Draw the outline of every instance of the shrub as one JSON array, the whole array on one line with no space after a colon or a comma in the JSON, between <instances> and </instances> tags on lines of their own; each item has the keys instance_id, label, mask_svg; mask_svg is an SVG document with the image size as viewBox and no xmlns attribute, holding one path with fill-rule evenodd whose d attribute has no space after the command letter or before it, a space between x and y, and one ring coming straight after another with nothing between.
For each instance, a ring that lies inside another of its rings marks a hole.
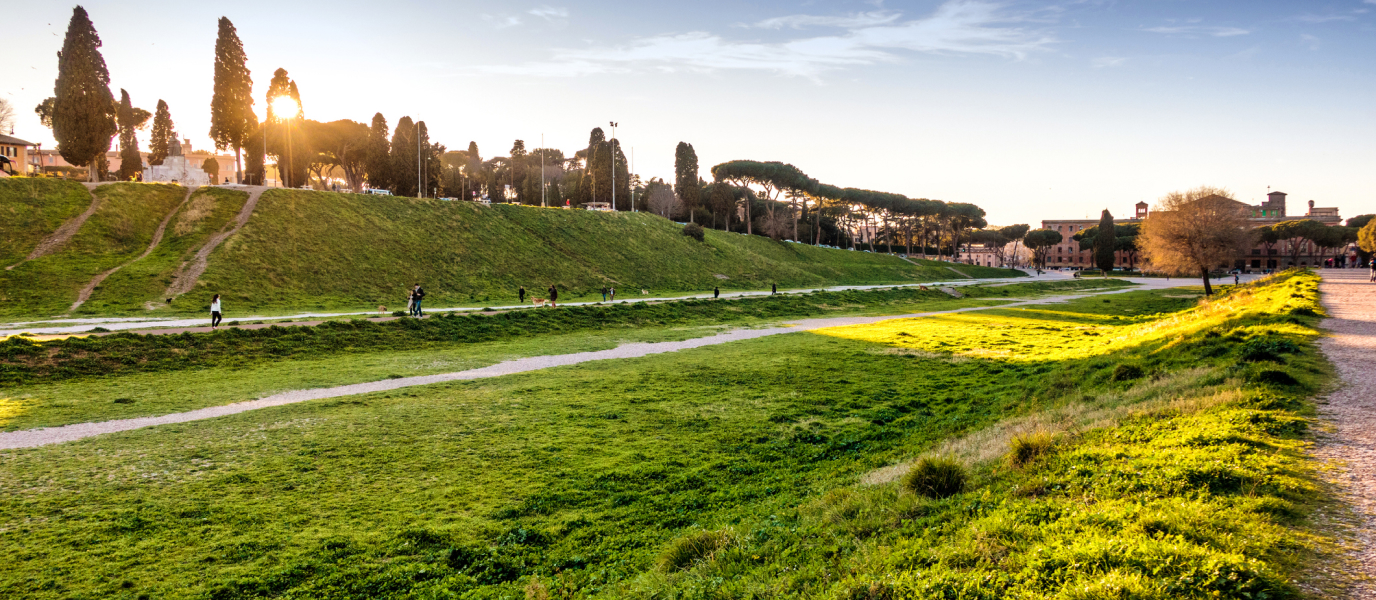
<instances>
[{"instance_id":1,"label":"shrub","mask_svg":"<svg viewBox=\"0 0 1376 600\"><path fill-rule=\"evenodd\" d=\"M689 223L683 227L683 235L690 237L700 242L703 242L705 238L705 233L703 227L695 223Z\"/></svg>"},{"instance_id":2,"label":"shrub","mask_svg":"<svg viewBox=\"0 0 1376 600\"><path fill-rule=\"evenodd\" d=\"M1269 385L1290 386L1298 385L1300 382L1287 372L1281 370L1267 369L1259 372L1254 378L1255 382Z\"/></svg>"},{"instance_id":3,"label":"shrub","mask_svg":"<svg viewBox=\"0 0 1376 600\"><path fill-rule=\"evenodd\" d=\"M1240 347L1240 358L1244 361L1252 362L1265 361L1279 361L1282 355L1299 353L1300 349L1295 343L1287 339L1268 338L1256 338L1248 341Z\"/></svg>"},{"instance_id":4,"label":"shrub","mask_svg":"<svg viewBox=\"0 0 1376 600\"><path fill-rule=\"evenodd\" d=\"M917 495L935 498L944 498L952 496L963 491L966 484L967 476L964 466L954 459L946 457L924 457L918 461L902 479L901 487Z\"/></svg>"},{"instance_id":5,"label":"shrub","mask_svg":"<svg viewBox=\"0 0 1376 600\"><path fill-rule=\"evenodd\" d=\"M397 317L404 317L408 314L404 311L397 310L399 311L394 311L392 312L392 316Z\"/></svg>"},{"instance_id":6,"label":"shrub","mask_svg":"<svg viewBox=\"0 0 1376 600\"><path fill-rule=\"evenodd\" d=\"M1142 368L1136 365L1128 364L1118 364L1115 368L1112 374L1112 380L1117 381L1126 381L1138 379L1144 376L1144 372Z\"/></svg>"},{"instance_id":7,"label":"shrub","mask_svg":"<svg viewBox=\"0 0 1376 600\"><path fill-rule=\"evenodd\" d=\"M1035 460L1039 457L1050 452L1055 444L1055 439L1050 433L1038 430L1024 435L1014 436L1009 443L1009 451L1007 457L1008 462L1012 467L1021 468Z\"/></svg>"},{"instance_id":8,"label":"shrub","mask_svg":"<svg viewBox=\"0 0 1376 600\"><path fill-rule=\"evenodd\" d=\"M730 540L729 531L724 530L694 532L673 541L663 551L657 561L657 568L663 572L670 572L685 569L697 562L711 559L716 552L726 547Z\"/></svg>"}]
</instances>

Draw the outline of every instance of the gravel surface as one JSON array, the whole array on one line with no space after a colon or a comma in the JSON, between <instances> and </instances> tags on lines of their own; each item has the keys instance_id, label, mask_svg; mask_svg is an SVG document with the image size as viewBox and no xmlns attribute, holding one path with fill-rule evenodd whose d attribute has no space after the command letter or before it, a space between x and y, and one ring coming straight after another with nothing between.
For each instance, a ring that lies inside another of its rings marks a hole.
<instances>
[{"instance_id":1,"label":"gravel surface","mask_svg":"<svg viewBox=\"0 0 1376 600\"><path fill-rule=\"evenodd\" d=\"M889 316L820 318L788 321L781 326L756 329L738 329L711 336L676 342L627 343L610 350L522 358L460 372L392 379L324 388L291 391L255 400L159 416L84 423L55 427L0 433L0 449L27 448L72 441L103 434L218 417L264 408L312 400L393 390L406 387L451 381L481 379L600 360L633 358L793 332L840 326L872 323L888 320L1059 302L1083 296L1124 293L1140 287L1090 294L1054 296L990 306L968 307L950 310Z\"/></svg>"},{"instance_id":2,"label":"gravel surface","mask_svg":"<svg viewBox=\"0 0 1376 600\"><path fill-rule=\"evenodd\" d=\"M1358 588L1353 598L1376 598L1376 530L1376 284L1368 282L1368 272L1360 269L1324 269L1320 288L1323 304L1330 317L1321 324L1331 335L1320 340L1320 347L1336 368L1343 387L1319 401L1319 413L1333 428L1320 436L1313 453L1333 467L1328 473L1359 521L1353 528L1355 558L1360 568Z\"/></svg>"}]
</instances>

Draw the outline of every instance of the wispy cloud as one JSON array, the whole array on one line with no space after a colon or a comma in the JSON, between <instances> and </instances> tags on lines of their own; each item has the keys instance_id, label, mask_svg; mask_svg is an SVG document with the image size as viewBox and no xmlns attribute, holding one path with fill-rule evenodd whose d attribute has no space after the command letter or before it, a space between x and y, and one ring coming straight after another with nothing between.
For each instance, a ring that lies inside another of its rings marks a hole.
<instances>
[{"instance_id":1,"label":"wispy cloud","mask_svg":"<svg viewBox=\"0 0 1376 600\"><path fill-rule=\"evenodd\" d=\"M522 24L521 18L514 16L496 16L484 14L480 17L497 29L504 29Z\"/></svg>"},{"instance_id":2,"label":"wispy cloud","mask_svg":"<svg viewBox=\"0 0 1376 600\"><path fill-rule=\"evenodd\" d=\"M780 18L777 28L800 26L811 24L846 28L845 34L802 38L780 42L733 41L709 32L692 32L640 38L621 46L555 50L553 59L545 62L479 67L479 72L548 76L569 76L648 69L679 71L755 70L818 79L821 73L838 68L900 60L897 51L943 54L989 55L1018 60L1057 41L1053 36L1024 28L1019 17L1002 13L998 5L980 0L950 0L926 18L902 21L897 13L861 13L884 16L814 17L803 15Z\"/></svg>"},{"instance_id":3,"label":"wispy cloud","mask_svg":"<svg viewBox=\"0 0 1376 600\"><path fill-rule=\"evenodd\" d=\"M1165 34L1192 35L1203 35L1215 37L1230 37L1250 34L1249 30L1233 27L1223 27L1192 25L1183 26L1168 26L1148 28L1144 31Z\"/></svg>"},{"instance_id":4,"label":"wispy cloud","mask_svg":"<svg viewBox=\"0 0 1376 600\"><path fill-rule=\"evenodd\" d=\"M1352 15L1321 15L1305 14L1293 18L1300 22L1316 24L1337 21L1354 21L1356 17Z\"/></svg>"},{"instance_id":5,"label":"wispy cloud","mask_svg":"<svg viewBox=\"0 0 1376 600\"><path fill-rule=\"evenodd\" d=\"M1301 34L1300 38L1303 43L1307 45L1308 49L1312 51L1316 51L1320 49L1320 38L1309 34Z\"/></svg>"},{"instance_id":6,"label":"wispy cloud","mask_svg":"<svg viewBox=\"0 0 1376 600\"><path fill-rule=\"evenodd\" d=\"M548 21L569 17L569 12L567 8L557 7L542 5L527 11L527 13L544 19Z\"/></svg>"},{"instance_id":7,"label":"wispy cloud","mask_svg":"<svg viewBox=\"0 0 1376 600\"><path fill-rule=\"evenodd\" d=\"M766 29L779 29L786 28L799 29L812 26L833 27L850 29L888 24L900 18L902 13L877 11L866 13L861 13L845 16L792 15L768 19L755 23L751 27Z\"/></svg>"},{"instance_id":8,"label":"wispy cloud","mask_svg":"<svg viewBox=\"0 0 1376 600\"><path fill-rule=\"evenodd\" d=\"M1116 67L1120 66L1128 60L1124 57L1101 57L1091 60L1091 66L1095 69Z\"/></svg>"}]
</instances>

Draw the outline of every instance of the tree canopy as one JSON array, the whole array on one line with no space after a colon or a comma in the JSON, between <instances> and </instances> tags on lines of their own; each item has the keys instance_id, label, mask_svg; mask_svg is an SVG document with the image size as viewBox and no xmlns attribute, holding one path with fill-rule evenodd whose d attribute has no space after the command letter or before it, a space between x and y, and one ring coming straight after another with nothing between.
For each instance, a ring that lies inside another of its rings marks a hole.
<instances>
[{"instance_id":1,"label":"tree canopy","mask_svg":"<svg viewBox=\"0 0 1376 600\"><path fill-rule=\"evenodd\" d=\"M218 151L234 147L236 159L236 171L241 167L241 149L245 141L258 126L257 117L253 111L252 84L251 74L246 65L246 55L235 28L228 18L220 17L218 24L218 32L215 49L214 84L211 106L211 124L209 135ZM236 172L236 181L240 180Z\"/></svg>"},{"instance_id":2,"label":"tree canopy","mask_svg":"<svg viewBox=\"0 0 1376 600\"><path fill-rule=\"evenodd\" d=\"M1202 277L1206 295L1212 295L1208 272L1216 268L1225 268L1253 242L1243 205L1230 198L1227 190L1206 186L1182 192L1173 192L1165 196L1142 224L1139 246L1152 269L1178 275L1192 274Z\"/></svg>"},{"instance_id":3,"label":"tree canopy","mask_svg":"<svg viewBox=\"0 0 1376 600\"><path fill-rule=\"evenodd\" d=\"M78 5L73 10L62 49L58 54L59 61L54 98L50 118L54 134L62 157L73 165L95 167L98 160L102 162L116 132L116 117L117 105L109 88L109 73L100 49L101 41L85 9ZM90 179L96 180L98 168L90 168Z\"/></svg>"}]
</instances>

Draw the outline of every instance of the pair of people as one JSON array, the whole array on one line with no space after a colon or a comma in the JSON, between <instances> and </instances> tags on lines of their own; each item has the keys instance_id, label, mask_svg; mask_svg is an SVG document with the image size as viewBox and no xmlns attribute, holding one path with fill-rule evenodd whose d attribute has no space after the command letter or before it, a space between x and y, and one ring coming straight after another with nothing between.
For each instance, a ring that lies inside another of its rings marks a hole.
<instances>
[{"instance_id":1,"label":"pair of people","mask_svg":"<svg viewBox=\"0 0 1376 600\"><path fill-rule=\"evenodd\" d=\"M408 314L413 317L422 317L422 303L425 293L418 282L410 292L408 298Z\"/></svg>"}]
</instances>

